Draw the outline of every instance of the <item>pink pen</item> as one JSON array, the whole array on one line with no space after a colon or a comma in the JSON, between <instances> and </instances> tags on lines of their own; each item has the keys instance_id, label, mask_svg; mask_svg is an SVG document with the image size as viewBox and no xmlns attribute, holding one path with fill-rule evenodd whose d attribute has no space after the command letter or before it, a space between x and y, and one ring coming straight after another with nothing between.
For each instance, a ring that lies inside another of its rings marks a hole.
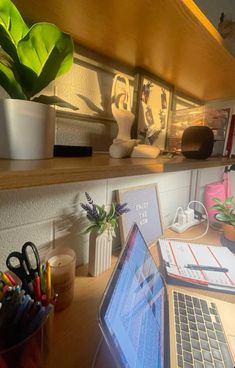
<instances>
[{"instance_id":1,"label":"pink pen","mask_svg":"<svg viewBox=\"0 0 235 368\"><path fill-rule=\"evenodd\" d=\"M36 301L41 301L41 293L40 278L37 272L35 274L34 283L33 281L34 291L34 297Z\"/></svg>"}]
</instances>

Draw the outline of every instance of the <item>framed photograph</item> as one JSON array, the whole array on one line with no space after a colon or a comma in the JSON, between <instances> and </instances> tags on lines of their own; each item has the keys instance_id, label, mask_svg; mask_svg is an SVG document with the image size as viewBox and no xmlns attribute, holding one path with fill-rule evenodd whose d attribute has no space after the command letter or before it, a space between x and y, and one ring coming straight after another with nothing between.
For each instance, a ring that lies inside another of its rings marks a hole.
<instances>
[{"instance_id":1,"label":"framed photograph","mask_svg":"<svg viewBox=\"0 0 235 368\"><path fill-rule=\"evenodd\" d=\"M158 238L162 235L162 224L161 215L158 192L157 184L151 184L142 186L132 187L125 189L117 190L117 199L119 203L127 203L127 207L131 210L127 213L123 214L120 218L120 231L122 246L124 246L126 239L131 228L134 222L138 225L143 236L147 244L150 245L156 242Z\"/></svg>"},{"instance_id":2,"label":"framed photograph","mask_svg":"<svg viewBox=\"0 0 235 368\"><path fill-rule=\"evenodd\" d=\"M138 139L141 139L142 143L157 146L161 149L165 149L167 129L169 110L170 112L172 90L170 87L145 75L140 75L139 85L138 100L138 120L137 135Z\"/></svg>"}]
</instances>

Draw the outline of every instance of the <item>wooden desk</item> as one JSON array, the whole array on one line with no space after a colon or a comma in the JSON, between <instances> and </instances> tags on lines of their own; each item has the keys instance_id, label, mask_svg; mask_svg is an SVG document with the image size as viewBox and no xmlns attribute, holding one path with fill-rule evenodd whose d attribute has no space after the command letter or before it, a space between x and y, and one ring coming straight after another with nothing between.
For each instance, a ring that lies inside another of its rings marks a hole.
<instances>
[{"instance_id":1,"label":"wooden desk","mask_svg":"<svg viewBox=\"0 0 235 368\"><path fill-rule=\"evenodd\" d=\"M47 367L54 368L91 368L93 359L102 337L99 328L97 320L97 313L102 296L117 259L117 257L113 256L113 264L111 269L97 277L87 277L87 266L78 267L77 272L75 286L75 296L72 305L65 310L57 313L55 315L53 344L49 362ZM109 354L105 346L101 346L97 359L96 368L113 368L112 364L109 360ZM198 290L198 293L225 300L235 303L235 295L211 292L203 290ZM219 233L210 229L207 235L196 242L199 241L211 244L219 244ZM187 238L196 236L205 230L199 225L179 236ZM160 263L156 246L151 246L151 252L157 264ZM176 234L168 230L165 235L169 237L176 236ZM180 288L182 289L190 291L190 288Z\"/></svg>"}]
</instances>

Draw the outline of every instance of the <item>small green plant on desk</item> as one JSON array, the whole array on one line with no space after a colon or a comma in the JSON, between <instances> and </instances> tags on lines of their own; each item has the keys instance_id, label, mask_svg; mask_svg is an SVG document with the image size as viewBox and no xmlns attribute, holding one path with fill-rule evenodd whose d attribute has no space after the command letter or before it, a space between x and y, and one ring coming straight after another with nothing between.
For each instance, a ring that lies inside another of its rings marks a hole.
<instances>
[{"instance_id":1,"label":"small green plant on desk","mask_svg":"<svg viewBox=\"0 0 235 368\"><path fill-rule=\"evenodd\" d=\"M104 205L100 206L94 203L92 199L89 194L85 192L86 199L88 203L87 204L81 203L82 209L86 211L86 216L90 224L84 231L90 233L89 238L89 258L88 273L93 276L96 276L105 271L111 267L112 247L112 240L115 235L114 229L118 226L117 219L123 214L128 212L130 210L126 207L126 203L122 204L112 203L109 211L106 211Z\"/></svg>"},{"instance_id":2,"label":"small green plant on desk","mask_svg":"<svg viewBox=\"0 0 235 368\"><path fill-rule=\"evenodd\" d=\"M113 202L109 211L106 211L104 205L100 206L94 203L92 199L86 191L85 194L88 204L80 203L81 207L86 211L86 216L90 223L90 225L86 228L85 232L89 232L95 229L99 235L100 234L107 230L111 231L113 234L113 230L117 227L118 223L118 219L121 215L130 211L127 207L127 203L121 204L115 203Z\"/></svg>"},{"instance_id":3,"label":"small green plant on desk","mask_svg":"<svg viewBox=\"0 0 235 368\"><path fill-rule=\"evenodd\" d=\"M215 215L216 220L217 220L223 223L224 236L229 240L235 242L235 201L234 196L229 196L231 197L226 198L224 202L223 202L218 198L212 198L216 205L214 205L210 207L218 212Z\"/></svg>"}]
</instances>

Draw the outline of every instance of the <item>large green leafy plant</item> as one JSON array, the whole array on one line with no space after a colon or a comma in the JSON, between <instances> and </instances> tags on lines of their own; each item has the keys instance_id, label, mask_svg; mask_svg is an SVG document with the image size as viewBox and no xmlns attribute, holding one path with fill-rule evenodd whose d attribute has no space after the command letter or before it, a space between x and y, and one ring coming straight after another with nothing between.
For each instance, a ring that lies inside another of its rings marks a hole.
<instances>
[{"instance_id":1,"label":"large green leafy plant","mask_svg":"<svg viewBox=\"0 0 235 368\"><path fill-rule=\"evenodd\" d=\"M233 196L229 196L223 203L219 198L213 198L213 200L216 204L210 207L212 208L218 212L214 215L217 220L233 226L235 226L235 203L234 198Z\"/></svg>"},{"instance_id":2,"label":"large green leafy plant","mask_svg":"<svg viewBox=\"0 0 235 368\"><path fill-rule=\"evenodd\" d=\"M62 100L55 96L46 96L42 95L35 97L40 91L56 78L65 73L70 69L73 61L73 42L70 36L62 31L54 24L42 22L34 24L29 28L24 21L21 15L13 3L9 0L0 0L0 85L4 88L11 98L16 99L31 100L44 103L62 105L67 104Z\"/></svg>"}]
</instances>

